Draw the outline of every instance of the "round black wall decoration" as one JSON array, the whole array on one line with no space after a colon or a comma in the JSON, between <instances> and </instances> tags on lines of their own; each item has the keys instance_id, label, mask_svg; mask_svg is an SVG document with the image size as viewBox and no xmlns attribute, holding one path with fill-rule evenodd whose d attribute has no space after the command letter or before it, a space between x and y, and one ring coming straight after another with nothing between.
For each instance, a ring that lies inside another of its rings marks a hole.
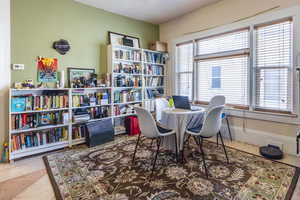
<instances>
[{"instance_id":1,"label":"round black wall decoration","mask_svg":"<svg viewBox=\"0 0 300 200\"><path fill-rule=\"evenodd\" d=\"M53 47L56 51L62 55L65 55L71 48L69 42L66 40L62 39L58 41L56 41L53 43Z\"/></svg>"}]
</instances>

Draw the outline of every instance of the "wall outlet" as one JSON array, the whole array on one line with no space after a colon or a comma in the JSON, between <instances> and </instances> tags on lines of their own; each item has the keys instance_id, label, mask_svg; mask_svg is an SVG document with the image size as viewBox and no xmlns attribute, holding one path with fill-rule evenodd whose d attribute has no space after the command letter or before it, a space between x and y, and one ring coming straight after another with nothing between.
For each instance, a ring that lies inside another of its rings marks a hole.
<instances>
[{"instance_id":1,"label":"wall outlet","mask_svg":"<svg viewBox=\"0 0 300 200\"><path fill-rule=\"evenodd\" d=\"M278 141L270 140L268 141L267 142L267 146L268 144L273 145L279 147L283 152L284 144Z\"/></svg>"},{"instance_id":2,"label":"wall outlet","mask_svg":"<svg viewBox=\"0 0 300 200\"><path fill-rule=\"evenodd\" d=\"M13 70L20 70L18 71L23 70L25 69L25 65L23 64L13 64L12 67Z\"/></svg>"}]
</instances>

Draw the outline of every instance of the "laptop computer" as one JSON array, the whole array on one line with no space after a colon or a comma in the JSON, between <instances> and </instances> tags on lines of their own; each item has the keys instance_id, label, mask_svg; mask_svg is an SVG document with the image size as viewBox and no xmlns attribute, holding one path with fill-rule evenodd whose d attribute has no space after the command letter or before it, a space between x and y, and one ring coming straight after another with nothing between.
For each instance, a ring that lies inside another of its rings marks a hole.
<instances>
[{"instance_id":1,"label":"laptop computer","mask_svg":"<svg viewBox=\"0 0 300 200\"><path fill-rule=\"evenodd\" d=\"M195 106L191 106L190 102L189 101L188 96L172 96L174 103L175 108L189 110L196 111L200 109L199 107Z\"/></svg>"}]
</instances>

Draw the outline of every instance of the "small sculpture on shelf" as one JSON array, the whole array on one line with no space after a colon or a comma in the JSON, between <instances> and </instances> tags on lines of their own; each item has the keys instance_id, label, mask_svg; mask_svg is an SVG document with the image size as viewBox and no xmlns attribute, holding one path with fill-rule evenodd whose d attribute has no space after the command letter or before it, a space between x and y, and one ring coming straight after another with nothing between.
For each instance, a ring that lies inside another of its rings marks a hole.
<instances>
[{"instance_id":1,"label":"small sculpture on shelf","mask_svg":"<svg viewBox=\"0 0 300 200\"><path fill-rule=\"evenodd\" d=\"M14 84L14 88L17 89L26 89L35 88L33 81L34 80L29 79L27 80L26 80L22 82L15 82Z\"/></svg>"}]
</instances>

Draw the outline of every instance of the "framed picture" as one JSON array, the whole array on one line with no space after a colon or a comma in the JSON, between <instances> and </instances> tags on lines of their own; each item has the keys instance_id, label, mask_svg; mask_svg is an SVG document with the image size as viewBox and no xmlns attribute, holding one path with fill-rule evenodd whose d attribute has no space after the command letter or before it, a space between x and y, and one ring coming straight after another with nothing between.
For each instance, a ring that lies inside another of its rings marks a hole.
<instances>
[{"instance_id":1,"label":"framed picture","mask_svg":"<svg viewBox=\"0 0 300 200\"><path fill-rule=\"evenodd\" d=\"M140 48L140 40L139 38L127 35L113 32L109 31L108 34L109 40L109 44L114 45L120 45L129 46L137 48Z\"/></svg>"},{"instance_id":2,"label":"framed picture","mask_svg":"<svg viewBox=\"0 0 300 200\"><path fill-rule=\"evenodd\" d=\"M37 65L38 69L38 81L42 83L56 82L58 79L58 75L57 71L58 67L58 60L55 58L38 57L38 61Z\"/></svg>"},{"instance_id":3,"label":"framed picture","mask_svg":"<svg viewBox=\"0 0 300 200\"><path fill-rule=\"evenodd\" d=\"M68 73L68 83L70 88L82 88L87 87L89 80L91 80L92 79L94 74L95 74L95 69L83 68L75 68L71 67L67 69Z\"/></svg>"}]
</instances>

